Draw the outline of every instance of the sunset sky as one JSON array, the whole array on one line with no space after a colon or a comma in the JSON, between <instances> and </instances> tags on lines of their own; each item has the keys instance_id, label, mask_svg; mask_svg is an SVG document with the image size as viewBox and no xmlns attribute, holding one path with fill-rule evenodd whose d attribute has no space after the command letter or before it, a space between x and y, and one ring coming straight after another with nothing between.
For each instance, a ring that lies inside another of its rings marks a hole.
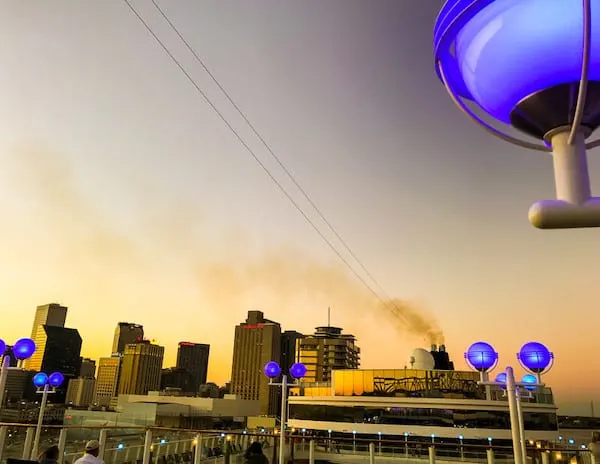
<instances>
[{"instance_id":1,"label":"sunset sky","mask_svg":"<svg viewBox=\"0 0 600 464\"><path fill-rule=\"evenodd\" d=\"M427 335L396 318L347 269L271 181L121 1L0 1L0 244L0 312L3 321L0 336L8 342L29 335L36 305L56 301L69 307L67 326L77 328L84 339L83 355L95 358L109 354L117 321L141 322L149 337L166 346L166 365L173 365L178 340L211 343L210 380L221 384L229 379L234 328L250 309L259 309L286 328L308 333L327 322L327 306L332 307L332 323L357 336L364 368L403 368L413 347L428 345ZM600 230L538 231L529 224L526 213L533 202L554 196L551 156L508 146L472 124L454 107L434 74L431 46L433 22L441 1L294 0L161 0L165 11L385 291L383 298L400 298L403 308L422 315L423 324L443 330L446 344L458 367L464 368L463 353L470 343L482 339L493 343L501 355L501 367L517 363L514 355L529 339L544 342L556 353L556 364L546 378L564 412L589 414L592 399L600 410L600 367L596 355L600 323ZM148 1L136 0L134 4L260 158L348 260L352 259L318 217ZM600 162L592 153L589 164L593 187L600 192Z\"/></svg>"}]
</instances>

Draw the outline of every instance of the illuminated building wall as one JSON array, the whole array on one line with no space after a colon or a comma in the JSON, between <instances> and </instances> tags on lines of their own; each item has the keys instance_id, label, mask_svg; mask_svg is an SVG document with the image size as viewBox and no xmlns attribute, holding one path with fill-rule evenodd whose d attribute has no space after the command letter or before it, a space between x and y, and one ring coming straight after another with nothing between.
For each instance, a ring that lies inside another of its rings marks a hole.
<instances>
[{"instance_id":1,"label":"illuminated building wall","mask_svg":"<svg viewBox=\"0 0 600 464\"><path fill-rule=\"evenodd\" d=\"M100 358L98 368L93 402L97 405L103 407L109 407L111 403L111 399L116 396L117 392L120 366L122 357L118 356Z\"/></svg>"},{"instance_id":2,"label":"illuminated building wall","mask_svg":"<svg viewBox=\"0 0 600 464\"><path fill-rule=\"evenodd\" d=\"M120 369L119 378L118 395L129 394L145 395L150 391L156 391L160 390L160 384L162 367L164 355L164 347L154 344L147 340L143 340L138 342L126 345Z\"/></svg>"}]
</instances>

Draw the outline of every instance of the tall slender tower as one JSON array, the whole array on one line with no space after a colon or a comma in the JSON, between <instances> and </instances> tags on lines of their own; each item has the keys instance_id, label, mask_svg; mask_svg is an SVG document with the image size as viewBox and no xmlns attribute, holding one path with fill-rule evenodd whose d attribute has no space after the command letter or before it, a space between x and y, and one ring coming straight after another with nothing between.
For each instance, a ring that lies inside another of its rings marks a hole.
<instances>
[{"instance_id":1,"label":"tall slender tower","mask_svg":"<svg viewBox=\"0 0 600 464\"><path fill-rule=\"evenodd\" d=\"M144 339L144 331L143 326L138 324L125 322L118 322L114 335L112 352L113 354L118 353L122 355L127 345Z\"/></svg>"},{"instance_id":2,"label":"tall slender tower","mask_svg":"<svg viewBox=\"0 0 600 464\"><path fill-rule=\"evenodd\" d=\"M129 344L125 346L119 377L118 390L118 395L127 394L145 395L150 391L156 391L160 390L161 373L164 354L164 347L151 343L147 340L143 340L138 342Z\"/></svg>"},{"instance_id":3,"label":"tall slender tower","mask_svg":"<svg viewBox=\"0 0 600 464\"><path fill-rule=\"evenodd\" d=\"M26 370L40 370L42 365L45 349L45 345L47 338L44 326L64 327L68 308L56 303L52 303L43 305L37 307L32 328L31 337L36 344L37 349L31 358L25 361L24 366Z\"/></svg>"},{"instance_id":4,"label":"tall slender tower","mask_svg":"<svg viewBox=\"0 0 600 464\"><path fill-rule=\"evenodd\" d=\"M235 327L235 333L231 382L231 393L239 395L242 399L259 400L261 414L277 415L278 390L269 386L269 381L263 373L263 366L270 361L280 361L281 339L281 328L279 323L264 318L264 314L260 311L249 311L246 321Z\"/></svg>"}]
</instances>

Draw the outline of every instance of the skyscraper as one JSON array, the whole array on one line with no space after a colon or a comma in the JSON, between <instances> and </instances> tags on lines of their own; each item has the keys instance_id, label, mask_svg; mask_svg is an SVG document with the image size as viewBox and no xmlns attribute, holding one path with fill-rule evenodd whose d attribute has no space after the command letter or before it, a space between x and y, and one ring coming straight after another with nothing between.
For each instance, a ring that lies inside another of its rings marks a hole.
<instances>
[{"instance_id":1,"label":"skyscraper","mask_svg":"<svg viewBox=\"0 0 600 464\"><path fill-rule=\"evenodd\" d=\"M298 340L304 338L304 335L296 331L289 331L287 330L282 333L281 338L281 366L283 370L287 372L289 368L294 363L298 362Z\"/></svg>"},{"instance_id":2,"label":"skyscraper","mask_svg":"<svg viewBox=\"0 0 600 464\"><path fill-rule=\"evenodd\" d=\"M52 303L43 305L37 307L32 328L31 337L36 344L37 349L31 358L25 361L24 366L26 370L41 370L44 344L46 340L46 334L42 326L49 326L64 327L67 313L67 307L61 305L56 303Z\"/></svg>"},{"instance_id":3,"label":"skyscraper","mask_svg":"<svg viewBox=\"0 0 600 464\"><path fill-rule=\"evenodd\" d=\"M92 402L94 397L95 379L91 378L78 378L76 379L71 379L69 383L66 395L66 404L78 407L88 407Z\"/></svg>"},{"instance_id":4,"label":"skyscraper","mask_svg":"<svg viewBox=\"0 0 600 464\"><path fill-rule=\"evenodd\" d=\"M118 322L114 335L112 353L116 353L123 354L126 345L142 340L144 337L143 325L125 322Z\"/></svg>"},{"instance_id":5,"label":"skyscraper","mask_svg":"<svg viewBox=\"0 0 600 464\"><path fill-rule=\"evenodd\" d=\"M119 377L118 394L131 394L144 395L151 391L159 391L164 353L164 347L154 344L147 340L143 340L135 343L127 344L124 351Z\"/></svg>"},{"instance_id":6,"label":"skyscraper","mask_svg":"<svg viewBox=\"0 0 600 464\"><path fill-rule=\"evenodd\" d=\"M79 377L84 378L95 378L96 370L96 361L89 358L81 358L81 366L80 370Z\"/></svg>"},{"instance_id":7,"label":"skyscraper","mask_svg":"<svg viewBox=\"0 0 600 464\"><path fill-rule=\"evenodd\" d=\"M192 380L190 387L194 393L198 393L200 385L205 384L207 380L208 363L209 359L210 345L197 343L185 342L180 342L178 346L176 367L179 369L184 369L188 371L191 376Z\"/></svg>"},{"instance_id":8,"label":"skyscraper","mask_svg":"<svg viewBox=\"0 0 600 464\"><path fill-rule=\"evenodd\" d=\"M281 328L279 323L264 318L264 314L260 311L249 311L246 321L235 327L235 332L230 393L238 395L241 399L259 400L261 414L275 415L277 411L277 404L278 396L277 389L269 386L269 381L263 373L264 365L271 360L280 362L281 338Z\"/></svg>"},{"instance_id":9,"label":"skyscraper","mask_svg":"<svg viewBox=\"0 0 600 464\"><path fill-rule=\"evenodd\" d=\"M324 327L317 327L314 335L307 336L298 342L299 360L307 367L307 373L303 380L306 382L331 382L331 370L348 369L357 369L360 365L360 349L356 344L356 340L353 335L343 334L341 328L326 326Z\"/></svg>"},{"instance_id":10,"label":"skyscraper","mask_svg":"<svg viewBox=\"0 0 600 464\"><path fill-rule=\"evenodd\" d=\"M121 357L117 355L116 356L104 357L99 359L93 402L102 407L109 407L111 403L112 398L117 395L118 387L119 373L121 362Z\"/></svg>"}]
</instances>

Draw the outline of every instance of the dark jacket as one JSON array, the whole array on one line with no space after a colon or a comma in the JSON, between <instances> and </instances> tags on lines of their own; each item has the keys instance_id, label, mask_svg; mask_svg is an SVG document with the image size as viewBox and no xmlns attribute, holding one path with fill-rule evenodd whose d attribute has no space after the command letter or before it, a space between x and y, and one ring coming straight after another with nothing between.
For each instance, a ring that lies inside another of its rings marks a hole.
<instances>
[{"instance_id":1,"label":"dark jacket","mask_svg":"<svg viewBox=\"0 0 600 464\"><path fill-rule=\"evenodd\" d=\"M260 454L248 453L245 456L245 464L269 464L269 462L267 458L264 454Z\"/></svg>"}]
</instances>

